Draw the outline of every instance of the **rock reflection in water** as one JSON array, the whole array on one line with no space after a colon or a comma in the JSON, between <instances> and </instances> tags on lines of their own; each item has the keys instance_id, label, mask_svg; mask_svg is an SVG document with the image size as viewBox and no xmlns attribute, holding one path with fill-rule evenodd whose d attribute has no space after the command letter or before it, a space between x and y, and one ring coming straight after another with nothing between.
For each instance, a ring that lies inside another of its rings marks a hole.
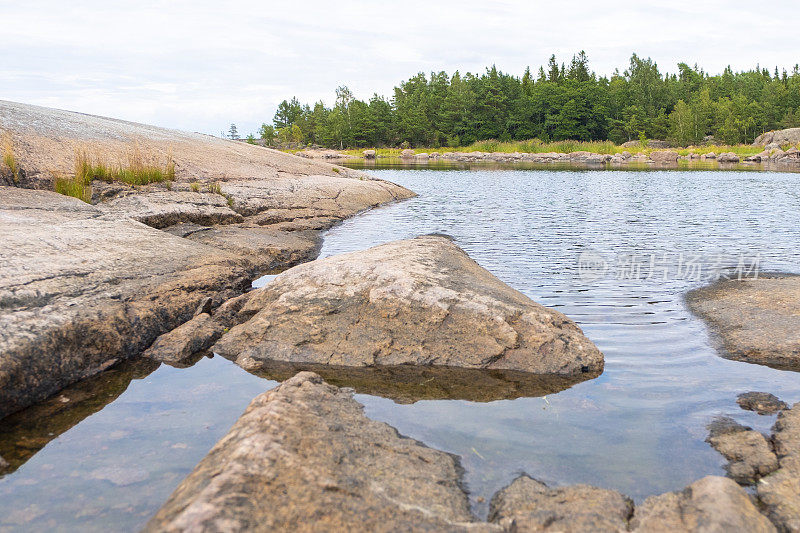
<instances>
[{"instance_id":1,"label":"rock reflection in water","mask_svg":"<svg viewBox=\"0 0 800 533\"><path fill-rule=\"evenodd\" d=\"M424 367L407 365L378 367L346 367L312 364L300 364L269 362L249 371L257 376L272 380L282 381L291 377L300 371L307 370L315 372L332 385L352 388L357 393L389 398L400 404L411 404L424 400L465 400L475 402L485 402L526 397L538 397L563 391L578 383L597 377L599 373L587 373L577 376L540 375L515 371L469 369L449 367Z\"/></svg>"},{"instance_id":2,"label":"rock reflection in water","mask_svg":"<svg viewBox=\"0 0 800 533\"><path fill-rule=\"evenodd\" d=\"M50 442L91 415L98 412L115 400L127 389L131 381L146 377L159 367L159 363L148 359L138 359L123 362L97 375L72 385L50 398L38 404L0 420L0 477L15 471Z\"/></svg>"}]
</instances>

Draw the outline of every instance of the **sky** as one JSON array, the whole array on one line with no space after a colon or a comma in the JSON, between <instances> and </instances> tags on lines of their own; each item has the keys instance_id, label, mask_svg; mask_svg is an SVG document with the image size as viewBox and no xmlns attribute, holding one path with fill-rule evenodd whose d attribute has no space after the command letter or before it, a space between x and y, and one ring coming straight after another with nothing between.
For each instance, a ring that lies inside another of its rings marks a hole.
<instances>
[{"instance_id":1,"label":"sky","mask_svg":"<svg viewBox=\"0 0 800 533\"><path fill-rule=\"evenodd\" d=\"M218 135L235 122L241 134L254 133L262 122L271 122L278 102L296 95L302 102L333 102L335 87L346 84L358 98L367 99L374 93L390 96L395 84L421 71L478 72L491 65L520 76L528 64L535 72L554 52L560 61L568 62L576 51L586 50L593 70L604 76L625 68L632 52L655 59L662 71L675 72L678 61L697 64L714 74L730 64L736 70L760 66L790 68L800 61L800 45L793 2L779 0L764 7L736 0L604 1L402 1L238 1L74 1L0 0L0 99L47 106Z\"/></svg>"}]
</instances>

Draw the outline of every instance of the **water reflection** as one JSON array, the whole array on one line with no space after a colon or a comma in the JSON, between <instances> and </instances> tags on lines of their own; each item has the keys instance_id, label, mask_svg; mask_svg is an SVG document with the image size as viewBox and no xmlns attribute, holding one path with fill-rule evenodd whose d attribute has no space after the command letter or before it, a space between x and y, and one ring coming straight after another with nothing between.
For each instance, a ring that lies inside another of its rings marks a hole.
<instances>
[{"instance_id":1,"label":"water reflection","mask_svg":"<svg viewBox=\"0 0 800 533\"><path fill-rule=\"evenodd\" d=\"M43 402L0 420L0 455L7 463L5 468L0 467L0 475L12 473L51 441L118 398L128 387L131 381L146 377L158 368L159 364L146 358L123 362L97 375L70 386Z\"/></svg>"},{"instance_id":2,"label":"water reflection","mask_svg":"<svg viewBox=\"0 0 800 533\"><path fill-rule=\"evenodd\" d=\"M659 163L631 162L624 164L568 162L539 163L527 161L457 161L437 159L405 159L397 157L387 157L375 159L348 159L337 163L342 166L362 170L507 170L576 171L594 170L655 171L673 170L682 171L702 171L715 170L800 172L800 165L780 164L768 161L761 163L750 162L730 163L722 163L712 160L680 160L675 163Z\"/></svg>"},{"instance_id":3,"label":"water reflection","mask_svg":"<svg viewBox=\"0 0 800 533\"><path fill-rule=\"evenodd\" d=\"M407 365L387 367L341 367L311 364L302 365L287 363L270 362L250 372L265 378L280 381L287 379L303 369L319 373L328 383L341 387L353 388L356 393L388 398L399 404L411 404L424 400L465 400L473 402L487 402L525 397L540 397L566 390L576 384L599 375L588 373L573 377L538 375L521 372L501 370L486 370L439 367L422 367Z\"/></svg>"}]
</instances>

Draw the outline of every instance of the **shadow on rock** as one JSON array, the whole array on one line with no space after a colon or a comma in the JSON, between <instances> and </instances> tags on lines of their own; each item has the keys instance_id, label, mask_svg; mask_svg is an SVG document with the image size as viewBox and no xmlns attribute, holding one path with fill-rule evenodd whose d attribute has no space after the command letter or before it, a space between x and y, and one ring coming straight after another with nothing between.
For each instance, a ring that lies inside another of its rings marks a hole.
<instances>
[{"instance_id":1,"label":"shadow on rock","mask_svg":"<svg viewBox=\"0 0 800 533\"><path fill-rule=\"evenodd\" d=\"M159 367L160 363L142 358L123 362L101 373L68 387L49 399L0 420L0 477L14 472L49 443L94 413L98 412L121 395L133 380L145 378Z\"/></svg>"}]
</instances>

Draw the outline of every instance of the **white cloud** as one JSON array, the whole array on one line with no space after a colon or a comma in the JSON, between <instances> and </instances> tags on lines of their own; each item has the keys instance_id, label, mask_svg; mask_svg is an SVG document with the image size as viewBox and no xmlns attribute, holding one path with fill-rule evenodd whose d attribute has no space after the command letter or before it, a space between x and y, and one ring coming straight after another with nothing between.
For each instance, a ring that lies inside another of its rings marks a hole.
<instances>
[{"instance_id":1,"label":"white cloud","mask_svg":"<svg viewBox=\"0 0 800 533\"><path fill-rule=\"evenodd\" d=\"M584 2L577 1L427 2L329 2L310 0L300 3L193 1L148 2L144 1L15 2L0 0L0 51L0 98L70 109L215 134L235 121L243 132L254 131L262 121L269 121L279 100L295 95L303 101L332 100L336 85L347 84L359 97L367 98L374 92L389 95L394 84L422 70L477 71L490 64L518 74L528 65L536 69L554 52L565 62L579 49L586 50L596 72L606 74L625 67L631 52L654 58L664 70L674 70L677 61L696 62L713 73L730 64L735 68L749 68L756 64L789 67L798 61L796 35L789 2L755 14L752 2L675 0L656 4L638 1Z\"/></svg>"}]
</instances>

